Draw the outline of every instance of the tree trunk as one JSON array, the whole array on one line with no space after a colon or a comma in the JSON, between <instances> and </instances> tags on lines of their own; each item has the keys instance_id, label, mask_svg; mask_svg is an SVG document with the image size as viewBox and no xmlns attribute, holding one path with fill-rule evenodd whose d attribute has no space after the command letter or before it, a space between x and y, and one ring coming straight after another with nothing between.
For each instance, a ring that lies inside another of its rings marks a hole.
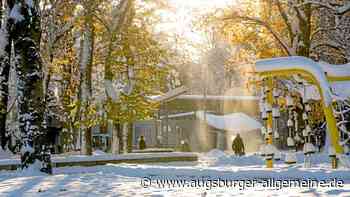
<instances>
[{"instance_id":1,"label":"tree trunk","mask_svg":"<svg viewBox=\"0 0 350 197\"><path fill-rule=\"evenodd\" d=\"M112 154L119 154L119 140L120 142L118 134L119 130L119 124L113 124L113 121L114 120L109 120L112 124L110 125L113 125L112 131Z\"/></svg>"},{"instance_id":2,"label":"tree trunk","mask_svg":"<svg viewBox=\"0 0 350 197\"><path fill-rule=\"evenodd\" d=\"M91 126L89 122L88 112L92 95L92 89L91 80L93 57L93 49L94 31L92 15L93 9L93 1L88 1L83 5L85 14L84 15L84 24L82 36L80 63L80 99L81 105L80 109L81 121L81 128L83 133L82 136L82 147L83 154L88 155L92 155L92 131Z\"/></svg>"},{"instance_id":3,"label":"tree trunk","mask_svg":"<svg viewBox=\"0 0 350 197\"><path fill-rule=\"evenodd\" d=\"M124 122L126 123L123 123L123 135L122 139L123 141L123 149L122 151L124 154L127 153L128 139L128 127L129 127L128 123Z\"/></svg>"},{"instance_id":4,"label":"tree trunk","mask_svg":"<svg viewBox=\"0 0 350 197\"><path fill-rule=\"evenodd\" d=\"M104 61L104 69L105 91L107 98L107 103L115 103L116 101L112 99L110 95L107 90L108 88L107 86L112 83L114 77L114 73L112 71L113 57L112 53L117 40L117 38L126 22L127 16L133 6L133 0L122 0L119 4L114 10L112 18L114 19L111 25L111 29L109 29L109 40L107 46L107 50L106 57ZM123 142L122 142L121 138L116 137L120 131L120 126L118 122L112 132L113 137L112 138L112 152L119 152L123 149L118 148L118 151L115 147L122 147ZM107 120L112 120L113 118L111 112L107 110Z\"/></svg>"},{"instance_id":5,"label":"tree trunk","mask_svg":"<svg viewBox=\"0 0 350 197\"><path fill-rule=\"evenodd\" d=\"M133 148L133 124L131 121L128 125L128 129L127 142L128 146L127 144L127 152L130 153L132 152Z\"/></svg>"},{"instance_id":6,"label":"tree trunk","mask_svg":"<svg viewBox=\"0 0 350 197\"><path fill-rule=\"evenodd\" d=\"M0 35L1 44L0 47L0 139L1 147L5 150L9 137L6 128L6 123L7 109L9 93L8 84L10 67L11 47L11 40L9 36L10 23L8 21L11 8L14 6L7 4L4 10L1 10L1 16L3 23L1 24ZM2 9L2 4L0 8Z\"/></svg>"},{"instance_id":7,"label":"tree trunk","mask_svg":"<svg viewBox=\"0 0 350 197\"><path fill-rule=\"evenodd\" d=\"M14 44L14 51L17 76L18 76L17 83L18 108L19 120L19 129L22 135L21 163L23 168L27 167L32 164L37 160L43 161L43 164L41 170L46 172L51 173L51 168L50 155L46 154L46 148L47 142L45 137L46 129L43 125L44 107L42 103L44 99L43 88L43 81L42 62L39 52L41 32L40 17L38 10L39 2L34 0L32 4L28 1L24 2L20 0L16 0L10 15L10 20L12 27L10 36L13 40Z\"/></svg>"},{"instance_id":8,"label":"tree trunk","mask_svg":"<svg viewBox=\"0 0 350 197\"><path fill-rule=\"evenodd\" d=\"M296 54L299 56L309 57L310 56L311 38L311 23L312 13L312 9L310 4L309 4L302 7L304 8L296 9L298 10L297 15L299 22L299 27L300 31L298 35L297 45Z\"/></svg>"},{"instance_id":9,"label":"tree trunk","mask_svg":"<svg viewBox=\"0 0 350 197\"><path fill-rule=\"evenodd\" d=\"M123 152L123 146L124 148L123 142L124 144L123 139L123 131L122 124L116 124L118 125L117 129L118 127L117 131L119 147L119 154L122 154Z\"/></svg>"}]
</instances>

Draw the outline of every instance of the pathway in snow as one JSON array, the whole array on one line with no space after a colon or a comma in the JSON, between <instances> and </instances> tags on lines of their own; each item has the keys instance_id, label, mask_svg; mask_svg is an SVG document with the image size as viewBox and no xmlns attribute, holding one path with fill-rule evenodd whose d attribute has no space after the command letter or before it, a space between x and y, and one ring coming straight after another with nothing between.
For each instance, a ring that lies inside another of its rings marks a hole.
<instances>
[{"instance_id":1,"label":"pathway in snow","mask_svg":"<svg viewBox=\"0 0 350 197\"><path fill-rule=\"evenodd\" d=\"M303 168L299 165L291 167L285 165L281 163L273 170L264 169L263 162L258 156L250 155L239 159L233 156L228 155L220 151L213 151L209 153L201 155L199 162L181 162L166 164L125 164L88 167L73 167L55 168L53 176L48 176L41 174L35 174L28 172L0 172L0 196L174 196L178 197L185 196L234 196L238 195L247 196L318 196L326 195L345 196L350 196L350 173L348 169L330 170L329 165L325 163L328 159L324 156L320 156L314 159L316 164L314 168L308 169ZM284 188L280 190L269 188L265 188L259 187L240 190L238 186L234 188L217 188L209 190L208 188L164 188L154 187L144 188L141 184L142 177L162 178L166 177L170 179L178 178L186 180L207 178L212 179L218 178L234 180L264 178L287 179L299 179L314 178L319 180L337 178L345 181L345 186L341 188ZM298 159L301 160L301 154Z\"/></svg>"}]
</instances>

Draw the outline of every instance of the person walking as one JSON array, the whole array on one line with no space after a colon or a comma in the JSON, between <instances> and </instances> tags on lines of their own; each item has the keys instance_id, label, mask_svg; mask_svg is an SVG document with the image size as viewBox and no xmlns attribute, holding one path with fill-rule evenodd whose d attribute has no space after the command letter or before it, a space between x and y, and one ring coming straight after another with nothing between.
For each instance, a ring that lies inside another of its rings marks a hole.
<instances>
[{"instance_id":1,"label":"person walking","mask_svg":"<svg viewBox=\"0 0 350 197\"><path fill-rule=\"evenodd\" d=\"M241 156L245 154L244 145L242 138L241 139L240 134L237 134L235 138L232 143L232 150L233 150L235 155Z\"/></svg>"},{"instance_id":2,"label":"person walking","mask_svg":"<svg viewBox=\"0 0 350 197\"><path fill-rule=\"evenodd\" d=\"M146 149L146 143L144 137L145 136L140 136L139 145L139 149L142 150Z\"/></svg>"}]
</instances>

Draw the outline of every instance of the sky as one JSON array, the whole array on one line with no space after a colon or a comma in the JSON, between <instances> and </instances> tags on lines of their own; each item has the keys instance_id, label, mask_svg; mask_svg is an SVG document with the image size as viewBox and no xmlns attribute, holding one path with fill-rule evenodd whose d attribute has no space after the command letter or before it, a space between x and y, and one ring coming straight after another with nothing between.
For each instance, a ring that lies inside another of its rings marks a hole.
<instances>
[{"instance_id":1,"label":"sky","mask_svg":"<svg viewBox=\"0 0 350 197\"><path fill-rule=\"evenodd\" d=\"M199 30L195 28L193 24L197 21L199 16L205 14L218 8L222 8L233 5L235 0L168 0L169 4L172 8L171 10L163 10L158 12L161 17L161 22L157 28L161 32L166 32L171 35L175 38L175 35L187 41L189 41L195 44L205 44L206 38L204 32ZM194 56L200 57L200 51L188 45L185 45L180 47L182 47L193 53L193 57Z\"/></svg>"}]
</instances>

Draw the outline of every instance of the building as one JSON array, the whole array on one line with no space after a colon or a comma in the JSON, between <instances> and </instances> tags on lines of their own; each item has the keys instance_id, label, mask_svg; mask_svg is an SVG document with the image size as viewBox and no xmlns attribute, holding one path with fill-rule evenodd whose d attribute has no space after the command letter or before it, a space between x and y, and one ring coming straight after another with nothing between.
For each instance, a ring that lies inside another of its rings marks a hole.
<instances>
[{"instance_id":1,"label":"building","mask_svg":"<svg viewBox=\"0 0 350 197\"><path fill-rule=\"evenodd\" d=\"M256 151L261 143L260 130L261 124L257 121L259 118L259 113L258 98L254 96L215 96L193 95L179 95L172 99L162 103L158 116L158 121L153 120L149 121L137 122L134 125L134 146L137 145L138 136L144 135L147 143L150 147L162 147L175 148L181 145L181 141L187 141L190 145L192 151L207 151L214 148L225 149L231 150L232 137L237 133L241 133L243 139L253 136L256 141L255 145L251 147L251 151ZM236 125L238 130L233 129ZM243 128L245 123L247 128Z\"/></svg>"}]
</instances>

